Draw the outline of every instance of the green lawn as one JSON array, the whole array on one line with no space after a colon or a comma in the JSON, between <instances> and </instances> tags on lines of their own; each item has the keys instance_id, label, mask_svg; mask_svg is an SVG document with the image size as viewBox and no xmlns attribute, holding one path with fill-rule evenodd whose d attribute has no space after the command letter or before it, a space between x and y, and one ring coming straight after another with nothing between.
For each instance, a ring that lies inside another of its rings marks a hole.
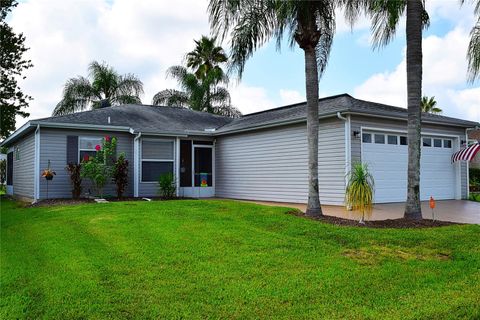
<instances>
[{"instance_id":1,"label":"green lawn","mask_svg":"<svg viewBox=\"0 0 480 320\"><path fill-rule=\"evenodd\" d=\"M429 229L378 229L339 227L286 214L288 209L262 206L238 202L214 200L208 201L124 202L70 206L24 208L13 202L1 199L1 262L0 319L20 318L95 319L118 318L352 318L442 319L455 318L480 318L480 225L453 226Z\"/></svg>"}]
</instances>

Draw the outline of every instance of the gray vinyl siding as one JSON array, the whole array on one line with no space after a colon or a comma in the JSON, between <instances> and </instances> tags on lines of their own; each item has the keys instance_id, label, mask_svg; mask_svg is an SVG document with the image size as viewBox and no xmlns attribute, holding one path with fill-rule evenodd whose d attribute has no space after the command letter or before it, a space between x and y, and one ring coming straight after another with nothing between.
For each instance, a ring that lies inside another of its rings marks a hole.
<instances>
[{"instance_id":1,"label":"gray vinyl siding","mask_svg":"<svg viewBox=\"0 0 480 320\"><path fill-rule=\"evenodd\" d=\"M13 195L28 198L34 199L34 181L35 159L35 134L31 133L14 145L13 152ZM19 158L17 161L15 148L18 148L19 152Z\"/></svg>"},{"instance_id":2,"label":"gray vinyl siding","mask_svg":"<svg viewBox=\"0 0 480 320\"><path fill-rule=\"evenodd\" d=\"M308 196L308 156L306 124L288 126L218 137L216 143L216 172L215 189L217 197L285 202L306 203ZM320 193L321 202L325 204L342 204L344 198L345 178L345 159L344 122L337 119L320 120L319 145L319 171Z\"/></svg>"},{"instance_id":3,"label":"gray vinyl siding","mask_svg":"<svg viewBox=\"0 0 480 320\"><path fill-rule=\"evenodd\" d=\"M142 172L142 157L144 154L143 150L142 145L144 141L152 141L156 140L165 141L174 141L173 153L174 159L175 159L175 155L176 145L175 138L163 137L159 138L149 137L148 136L140 139L140 148L139 153L140 157L139 166L139 186L138 193L139 197L152 197L159 196L159 187L158 182L141 182ZM175 160L174 162L174 166L173 167L175 173L176 171ZM144 156L149 156L148 154Z\"/></svg>"},{"instance_id":4,"label":"gray vinyl siding","mask_svg":"<svg viewBox=\"0 0 480 320\"><path fill-rule=\"evenodd\" d=\"M407 130L407 122L403 121L361 116L351 116L351 132L357 131L360 132L362 127L368 127L395 130ZM422 132L442 134L449 134L453 136L460 136L460 140L466 140L465 130L464 128L441 125L427 124L422 124ZM360 135L356 138L352 136L351 146L352 152L351 157L353 163L361 161L361 139ZM463 199L467 197L467 190L468 186L467 179L467 167L466 163L462 161L460 174L461 176L461 196Z\"/></svg>"},{"instance_id":5,"label":"gray vinyl siding","mask_svg":"<svg viewBox=\"0 0 480 320\"><path fill-rule=\"evenodd\" d=\"M133 196L133 135L128 133L118 132L79 130L49 129L42 128L40 132L40 169L46 168L48 164L48 160L50 160L52 169L56 171L56 175L53 180L48 183L48 198L68 198L72 197L71 190L70 176L66 170L67 162L67 136L103 137L107 135L117 137L117 155L123 152L129 163L128 181L129 181L125 195L128 196ZM111 181L104 187L104 196L116 196L116 191L115 186ZM43 199L47 197L47 187L46 180L40 177L40 198ZM88 180L84 179L82 183L82 196L87 192L93 193L93 188Z\"/></svg>"}]
</instances>

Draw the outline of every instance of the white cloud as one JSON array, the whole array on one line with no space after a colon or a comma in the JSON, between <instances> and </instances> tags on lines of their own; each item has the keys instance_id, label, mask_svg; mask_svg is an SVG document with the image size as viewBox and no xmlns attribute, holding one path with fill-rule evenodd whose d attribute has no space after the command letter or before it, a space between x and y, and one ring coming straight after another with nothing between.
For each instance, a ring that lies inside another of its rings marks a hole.
<instances>
[{"instance_id":1,"label":"white cloud","mask_svg":"<svg viewBox=\"0 0 480 320\"><path fill-rule=\"evenodd\" d=\"M280 100L281 100L281 104L284 105L292 104L305 101L306 99L305 95L296 90L281 89L279 92Z\"/></svg>"},{"instance_id":2,"label":"white cloud","mask_svg":"<svg viewBox=\"0 0 480 320\"><path fill-rule=\"evenodd\" d=\"M165 78L165 71L169 66L181 63L184 54L193 48L193 40L209 32L207 15L201 13L206 11L207 1L184 0L172 2L149 0L140 1L118 0L109 3L102 0L88 0L72 2L61 0L34 0L20 3L12 12L10 23L16 32L23 32L26 37L26 45L31 49L26 53L35 65L24 74L28 77L21 84L24 92L35 97L27 111L31 113L30 119L49 116L61 96L62 86L68 78L87 74L88 63L94 60L107 62L121 73L135 73L144 83L145 94L142 100L146 103L150 103L153 96L157 91L173 86L174 82ZM19 119L18 128L27 119Z\"/></svg>"},{"instance_id":3,"label":"white cloud","mask_svg":"<svg viewBox=\"0 0 480 320\"><path fill-rule=\"evenodd\" d=\"M479 112L479 88L465 89L467 66L465 55L469 39L469 31L461 27L457 27L442 37L432 36L424 38L423 43L423 94L429 96L435 96L439 105L447 116L459 117L471 120L480 121ZM406 107L406 60L404 55L403 60L393 71L375 74L353 90L356 97L368 100L381 102L403 107Z\"/></svg>"},{"instance_id":4,"label":"white cloud","mask_svg":"<svg viewBox=\"0 0 480 320\"><path fill-rule=\"evenodd\" d=\"M244 114L260 111L273 108L277 106L273 100L269 97L266 89L262 87L249 86L241 83L236 86L230 88L230 92L232 100L233 105L236 107Z\"/></svg>"}]
</instances>

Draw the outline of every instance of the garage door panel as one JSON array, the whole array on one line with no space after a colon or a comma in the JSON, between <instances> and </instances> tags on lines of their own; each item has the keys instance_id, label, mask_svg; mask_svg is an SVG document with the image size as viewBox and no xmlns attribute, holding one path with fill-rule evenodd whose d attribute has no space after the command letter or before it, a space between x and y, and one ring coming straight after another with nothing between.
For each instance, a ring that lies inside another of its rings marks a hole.
<instances>
[{"instance_id":1,"label":"garage door panel","mask_svg":"<svg viewBox=\"0 0 480 320\"><path fill-rule=\"evenodd\" d=\"M369 132L364 132L372 135L372 142L374 134L385 134L385 144L371 143L362 143L362 161L368 165L369 169L375 180L375 203L398 202L406 201L407 187L408 146L399 144L395 145L391 145L387 144L387 135L392 135L391 133ZM421 154L421 171L420 180L421 190L420 194L421 200L427 200L432 196L436 199L454 199L455 195L456 175L455 168L451 163L452 148L434 147L422 147ZM445 139L443 138L437 137L437 139Z\"/></svg>"}]
</instances>

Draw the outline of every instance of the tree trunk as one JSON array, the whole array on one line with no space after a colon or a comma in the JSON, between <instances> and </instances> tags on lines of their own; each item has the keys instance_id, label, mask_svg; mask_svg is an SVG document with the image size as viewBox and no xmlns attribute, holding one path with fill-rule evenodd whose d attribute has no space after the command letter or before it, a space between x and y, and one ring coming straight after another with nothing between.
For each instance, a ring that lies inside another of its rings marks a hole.
<instances>
[{"instance_id":1,"label":"tree trunk","mask_svg":"<svg viewBox=\"0 0 480 320\"><path fill-rule=\"evenodd\" d=\"M408 105L408 176L407 199L405 209L404 218L418 220L422 219L420 196L420 170L421 144L421 114L422 80L422 18L423 6L421 0L407 0L406 34L407 50L406 62L407 68L407 83Z\"/></svg>"},{"instance_id":2,"label":"tree trunk","mask_svg":"<svg viewBox=\"0 0 480 320\"><path fill-rule=\"evenodd\" d=\"M318 216L322 215L319 196L318 169L318 138L319 126L318 103L318 93L319 83L315 47L304 48L305 58L306 89L307 107L307 124L308 146L308 152L309 184L308 203L306 213L309 216Z\"/></svg>"}]
</instances>

